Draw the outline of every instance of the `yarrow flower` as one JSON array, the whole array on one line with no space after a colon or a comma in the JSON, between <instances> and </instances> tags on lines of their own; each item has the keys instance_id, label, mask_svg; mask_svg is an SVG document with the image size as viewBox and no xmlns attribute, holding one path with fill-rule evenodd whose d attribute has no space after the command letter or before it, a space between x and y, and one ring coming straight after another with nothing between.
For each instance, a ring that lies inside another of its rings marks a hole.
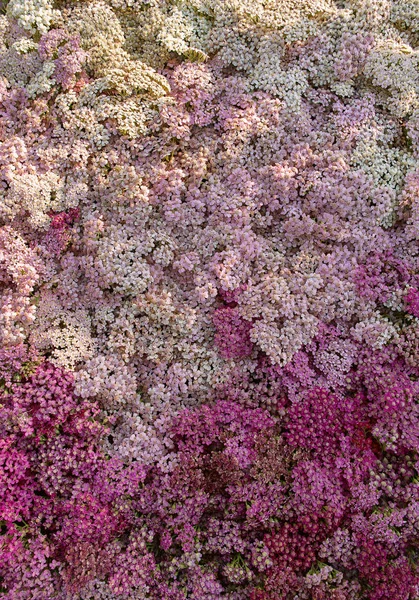
<instances>
[{"instance_id":1,"label":"yarrow flower","mask_svg":"<svg viewBox=\"0 0 419 600\"><path fill-rule=\"evenodd\" d=\"M418 5L416 1L258 0L87 0L81 4L65 0L0 0L0 595L9 600L189 600L414 600L419 594L419 495L419 165Z\"/></svg>"}]
</instances>

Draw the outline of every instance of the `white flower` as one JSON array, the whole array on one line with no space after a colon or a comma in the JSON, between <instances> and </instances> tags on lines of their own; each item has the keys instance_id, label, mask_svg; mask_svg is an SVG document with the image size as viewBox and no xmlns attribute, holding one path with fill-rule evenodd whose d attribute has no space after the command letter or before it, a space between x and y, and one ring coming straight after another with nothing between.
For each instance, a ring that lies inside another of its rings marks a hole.
<instances>
[{"instance_id":1,"label":"white flower","mask_svg":"<svg viewBox=\"0 0 419 600\"><path fill-rule=\"evenodd\" d=\"M53 2L49 0L10 0L7 6L8 15L18 20L19 25L32 33L38 32L42 34L46 33L50 28L52 22L59 17L60 12L53 9Z\"/></svg>"}]
</instances>

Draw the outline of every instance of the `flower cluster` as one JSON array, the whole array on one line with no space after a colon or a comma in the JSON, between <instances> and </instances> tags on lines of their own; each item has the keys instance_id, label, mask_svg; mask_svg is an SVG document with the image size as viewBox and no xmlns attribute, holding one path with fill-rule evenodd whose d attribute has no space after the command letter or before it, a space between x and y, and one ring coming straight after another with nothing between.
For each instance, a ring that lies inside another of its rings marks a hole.
<instances>
[{"instance_id":1,"label":"flower cluster","mask_svg":"<svg viewBox=\"0 0 419 600\"><path fill-rule=\"evenodd\" d=\"M417 600L419 596L419 168L419 3L415 0L62 0L0 0L0 598L7 600L219 600Z\"/></svg>"}]
</instances>

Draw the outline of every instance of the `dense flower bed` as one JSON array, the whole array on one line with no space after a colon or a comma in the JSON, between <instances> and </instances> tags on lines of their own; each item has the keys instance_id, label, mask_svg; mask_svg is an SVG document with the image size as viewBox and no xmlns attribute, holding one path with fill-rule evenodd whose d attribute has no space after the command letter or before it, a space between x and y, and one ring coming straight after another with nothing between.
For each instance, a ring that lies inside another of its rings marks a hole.
<instances>
[{"instance_id":1,"label":"dense flower bed","mask_svg":"<svg viewBox=\"0 0 419 600\"><path fill-rule=\"evenodd\" d=\"M419 0L1 0L0 9L0 599L11 600L419 600Z\"/></svg>"}]
</instances>

